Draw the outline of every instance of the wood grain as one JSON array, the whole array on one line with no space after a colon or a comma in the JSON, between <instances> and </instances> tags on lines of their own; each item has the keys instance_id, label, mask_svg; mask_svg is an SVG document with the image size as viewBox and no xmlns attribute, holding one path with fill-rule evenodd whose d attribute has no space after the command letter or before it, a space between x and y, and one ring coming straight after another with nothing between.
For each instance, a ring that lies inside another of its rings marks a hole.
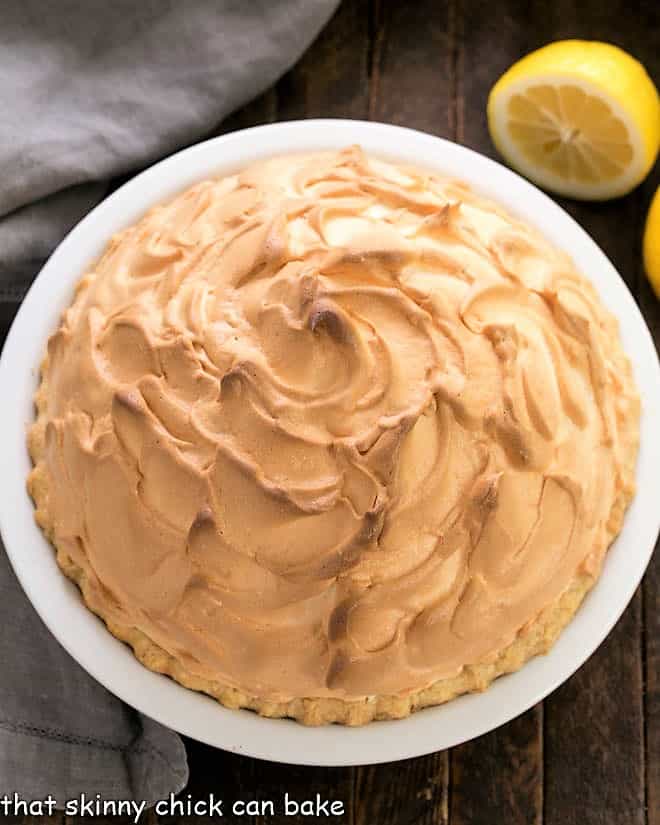
<instances>
[{"instance_id":1,"label":"wood grain","mask_svg":"<svg viewBox=\"0 0 660 825\"><path fill-rule=\"evenodd\" d=\"M372 119L419 129L444 137L454 137L455 131L453 117L456 81L454 59L455 30L449 5L432 0L418 0L409 4L398 3L376 4L374 10L373 52L369 114Z\"/></svg>"},{"instance_id":2,"label":"wood grain","mask_svg":"<svg viewBox=\"0 0 660 825\"><path fill-rule=\"evenodd\" d=\"M271 86L267 91L227 118L214 130L214 134L223 134L255 126L274 122L277 118L278 108L278 98L276 88Z\"/></svg>"},{"instance_id":3,"label":"wood grain","mask_svg":"<svg viewBox=\"0 0 660 825\"><path fill-rule=\"evenodd\" d=\"M212 797L224 800L222 817L181 813L177 812L171 816L158 816L157 821L166 825L182 822L189 823L221 823L247 825L254 825L255 819L250 816L232 816L231 807L237 800L248 801L257 798L258 789L254 781L254 769L256 762L249 758L222 751L192 740L185 740L190 772L190 780L187 787L176 798L186 805L200 801L207 802Z\"/></svg>"},{"instance_id":4,"label":"wood grain","mask_svg":"<svg viewBox=\"0 0 660 825\"><path fill-rule=\"evenodd\" d=\"M538 705L518 718L490 733L452 749L450 768L450 825L491 825L496 822L511 825L541 825L543 818L543 789L542 706Z\"/></svg>"},{"instance_id":5,"label":"wood grain","mask_svg":"<svg viewBox=\"0 0 660 825\"><path fill-rule=\"evenodd\" d=\"M431 755L384 765L362 767L357 769L357 780L355 796L355 825L402 825L406 823L417 825L448 825L448 763L445 751Z\"/></svg>"},{"instance_id":6,"label":"wood grain","mask_svg":"<svg viewBox=\"0 0 660 825\"><path fill-rule=\"evenodd\" d=\"M455 15L458 40L456 60L457 70L457 141L499 160L489 136L486 117L486 107L489 91L496 80L509 66L537 44L532 33L539 28L539 24L533 25L530 10L530 3L525 0L507 0L497 3L496 13L491 0L454 0L456 7Z\"/></svg>"},{"instance_id":7,"label":"wood grain","mask_svg":"<svg viewBox=\"0 0 660 825\"><path fill-rule=\"evenodd\" d=\"M272 816L268 815L255 818L255 825L288 825L307 822L350 823L355 822L355 768L319 768L295 766L260 762L254 762L254 782L259 794L264 798L278 801L276 814ZM342 815L313 817L301 814L286 816L281 802L286 792L292 801L300 803L306 802L313 804L318 794L321 800L342 803L343 811Z\"/></svg>"},{"instance_id":8,"label":"wood grain","mask_svg":"<svg viewBox=\"0 0 660 825\"><path fill-rule=\"evenodd\" d=\"M369 100L368 96L370 45L370 9L368 0L352 0L342 4L328 24L292 71L285 75L277 85L278 107L278 120L330 117L339 117L364 119L368 116Z\"/></svg>"},{"instance_id":9,"label":"wood grain","mask_svg":"<svg viewBox=\"0 0 660 825\"><path fill-rule=\"evenodd\" d=\"M583 667L545 701L545 825L600 825L604 823L638 825L644 824L644 780L642 674L640 651L641 597L638 593L607 640Z\"/></svg>"},{"instance_id":10,"label":"wood grain","mask_svg":"<svg viewBox=\"0 0 660 825\"><path fill-rule=\"evenodd\" d=\"M0 302L0 349L3 345L17 311L18 309L18 304L11 302Z\"/></svg>"},{"instance_id":11,"label":"wood grain","mask_svg":"<svg viewBox=\"0 0 660 825\"><path fill-rule=\"evenodd\" d=\"M645 787L646 791L647 825L660 825L660 542L656 547L655 555L652 560L643 585L644 604L645 672L645 743L646 766Z\"/></svg>"},{"instance_id":12,"label":"wood grain","mask_svg":"<svg viewBox=\"0 0 660 825\"><path fill-rule=\"evenodd\" d=\"M644 740L646 773L645 780L647 825L660 825L660 541L643 580L643 630L644 700L645 734ZM634 293L656 343L660 349L660 303L652 291L644 274L642 264L640 260ZM645 212L653 194L660 184L660 171L656 168L655 172L643 186L640 194L642 207ZM655 68L660 74L660 54L655 59Z\"/></svg>"}]
</instances>

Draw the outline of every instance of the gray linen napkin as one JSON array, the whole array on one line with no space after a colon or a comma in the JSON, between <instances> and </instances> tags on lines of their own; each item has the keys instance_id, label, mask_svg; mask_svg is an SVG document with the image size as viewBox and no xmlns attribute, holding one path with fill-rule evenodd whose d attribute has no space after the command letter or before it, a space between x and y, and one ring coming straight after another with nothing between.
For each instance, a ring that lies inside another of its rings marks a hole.
<instances>
[{"instance_id":1,"label":"gray linen napkin","mask_svg":"<svg viewBox=\"0 0 660 825\"><path fill-rule=\"evenodd\" d=\"M266 89L295 62L331 15L339 0L78 0L1 0L0 13L0 299L20 299L39 265L70 227L103 195L98 182L143 166L205 136L228 113Z\"/></svg>"},{"instance_id":2,"label":"gray linen napkin","mask_svg":"<svg viewBox=\"0 0 660 825\"><path fill-rule=\"evenodd\" d=\"M333 12L338 0L72 0L1 0L0 13L0 301L19 301L41 264L71 226L103 196L108 178L140 167L206 135L226 114L262 91L293 64ZM0 795L18 792L23 799L40 799L50 793L61 803L82 793L109 798L152 802L180 789L188 782L184 747L177 735L128 708L89 677L50 636L20 590L0 544Z\"/></svg>"},{"instance_id":3,"label":"gray linen napkin","mask_svg":"<svg viewBox=\"0 0 660 825\"><path fill-rule=\"evenodd\" d=\"M23 800L44 799L49 793L62 805L69 799L100 794L107 800L143 800L150 804L184 787L188 777L185 748L175 733L125 706L82 670L52 637L24 596L0 544L0 684L0 795L17 793Z\"/></svg>"}]
</instances>

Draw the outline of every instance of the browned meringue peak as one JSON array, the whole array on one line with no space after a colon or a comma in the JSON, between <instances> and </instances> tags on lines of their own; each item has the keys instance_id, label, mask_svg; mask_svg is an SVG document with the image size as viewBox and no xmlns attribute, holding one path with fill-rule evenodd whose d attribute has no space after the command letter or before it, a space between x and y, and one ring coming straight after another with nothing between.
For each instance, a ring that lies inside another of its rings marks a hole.
<instances>
[{"instance_id":1,"label":"browned meringue peak","mask_svg":"<svg viewBox=\"0 0 660 825\"><path fill-rule=\"evenodd\" d=\"M106 617L141 630L194 674L273 700L307 696L354 698L415 690L492 657L562 593L581 570L597 571L608 543L606 524L621 481L620 424L632 400L619 382L612 358L615 324L569 261L533 231L458 183L367 157L354 146L341 152L281 157L255 164L241 173L197 184L116 236L81 286L50 346L46 467L52 479L48 507L55 538L87 575L91 606Z\"/></svg>"}]
</instances>

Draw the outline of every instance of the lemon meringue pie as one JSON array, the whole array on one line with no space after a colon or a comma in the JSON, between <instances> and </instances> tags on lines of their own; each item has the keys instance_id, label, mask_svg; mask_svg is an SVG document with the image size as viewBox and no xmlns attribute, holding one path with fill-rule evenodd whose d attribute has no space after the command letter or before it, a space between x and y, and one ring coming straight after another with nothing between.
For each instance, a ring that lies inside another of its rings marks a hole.
<instances>
[{"instance_id":1,"label":"lemon meringue pie","mask_svg":"<svg viewBox=\"0 0 660 825\"><path fill-rule=\"evenodd\" d=\"M596 578L632 495L640 404L614 319L568 257L524 222L461 183L433 173L367 156L356 146L340 151L276 157L189 188L114 237L84 278L48 345L29 443L34 466L29 482L38 521L55 547L60 568L78 583L86 603L145 665L232 706L315 724L393 718L477 689L550 647Z\"/></svg>"}]
</instances>

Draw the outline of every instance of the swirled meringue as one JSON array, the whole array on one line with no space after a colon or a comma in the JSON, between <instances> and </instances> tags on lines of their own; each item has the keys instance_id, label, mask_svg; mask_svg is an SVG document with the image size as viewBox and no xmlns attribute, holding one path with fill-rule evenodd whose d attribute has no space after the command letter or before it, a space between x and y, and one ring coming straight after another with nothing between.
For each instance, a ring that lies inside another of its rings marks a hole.
<instances>
[{"instance_id":1,"label":"swirled meringue","mask_svg":"<svg viewBox=\"0 0 660 825\"><path fill-rule=\"evenodd\" d=\"M632 465L636 448L637 399L614 321L569 259L529 227L453 180L369 157L353 146L341 152L276 157L224 178L200 182L117 235L83 281L49 344L31 444L36 466L31 483L41 521L66 564L78 571L88 605L114 627L134 629L168 655L191 683L216 683L274 703L308 696L356 701L377 695L403 696L493 660L581 577L595 578L632 490Z\"/></svg>"}]
</instances>

